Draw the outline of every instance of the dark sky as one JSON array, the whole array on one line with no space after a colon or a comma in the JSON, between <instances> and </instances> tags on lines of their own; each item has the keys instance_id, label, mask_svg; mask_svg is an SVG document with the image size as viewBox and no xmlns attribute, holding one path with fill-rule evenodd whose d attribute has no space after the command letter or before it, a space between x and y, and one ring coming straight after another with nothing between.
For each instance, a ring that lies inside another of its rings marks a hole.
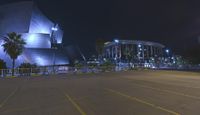
<instances>
[{"instance_id":1,"label":"dark sky","mask_svg":"<svg viewBox=\"0 0 200 115\"><path fill-rule=\"evenodd\" d=\"M44 14L48 16L52 20L54 20L61 25L65 33L64 36L64 43L67 45L79 45L81 50L87 55L93 54L95 50L95 39L113 40L115 38L123 39L144 40L159 42L165 45L172 50L178 54L183 54L189 49L197 45L197 39L200 34L200 1L192 2L192 0L188 0L188 2L185 2L182 0L128 0L34 0L38 6ZM15 1L22 1L20 0L1 0L0 3L1 4L9 3Z\"/></svg>"}]
</instances>

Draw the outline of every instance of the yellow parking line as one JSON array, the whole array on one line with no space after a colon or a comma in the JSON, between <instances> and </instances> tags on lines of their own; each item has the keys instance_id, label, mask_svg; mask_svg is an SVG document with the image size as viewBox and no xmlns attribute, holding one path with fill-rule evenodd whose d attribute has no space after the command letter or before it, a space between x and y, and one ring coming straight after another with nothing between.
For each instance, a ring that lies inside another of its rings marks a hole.
<instances>
[{"instance_id":1,"label":"yellow parking line","mask_svg":"<svg viewBox=\"0 0 200 115\"><path fill-rule=\"evenodd\" d=\"M73 105L79 112L81 115L87 115L76 102L67 94L64 95L67 97L67 98Z\"/></svg>"},{"instance_id":2,"label":"yellow parking line","mask_svg":"<svg viewBox=\"0 0 200 115\"><path fill-rule=\"evenodd\" d=\"M152 107L166 112L174 115L180 115L180 114L171 110L169 110L160 106L155 105L146 101L142 100L132 96L130 96L126 94L116 91L115 90L106 88L105 90L106 90L113 93L121 96L129 99L135 101L139 102Z\"/></svg>"},{"instance_id":3,"label":"yellow parking line","mask_svg":"<svg viewBox=\"0 0 200 115\"><path fill-rule=\"evenodd\" d=\"M0 103L0 109L4 106L11 97L14 96L14 95L17 91L19 88L17 87L7 98L3 100L4 101Z\"/></svg>"},{"instance_id":4,"label":"yellow parking line","mask_svg":"<svg viewBox=\"0 0 200 115\"><path fill-rule=\"evenodd\" d=\"M134 84L133 85L141 87L150 89L164 92L173 94L182 96L194 99L196 99L200 100L200 97L186 94L178 92L168 90L157 88L152 87L144 85Z\"/></svg>"}]
</instances>

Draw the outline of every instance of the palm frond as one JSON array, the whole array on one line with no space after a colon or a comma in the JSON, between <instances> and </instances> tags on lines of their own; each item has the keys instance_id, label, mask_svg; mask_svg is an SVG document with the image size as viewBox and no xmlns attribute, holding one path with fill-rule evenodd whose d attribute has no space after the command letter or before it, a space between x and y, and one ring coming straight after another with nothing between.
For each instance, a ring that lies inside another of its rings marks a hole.
<instances>
[{"instance_id":1,"label":"palm frond","mask_svg":"<svg viewBox=\"0 0 200 115\"><path fill-rule=\"evenodd\" d=\"M4 43L2 45L4 49L4 52L9 55L11 59L16 59L23 51L25 43L26 45L25 41L21 38L21 35L14 32L10 32L12 33L8 33L7 36L3 37Z\"/></svg>"}]
</instances>

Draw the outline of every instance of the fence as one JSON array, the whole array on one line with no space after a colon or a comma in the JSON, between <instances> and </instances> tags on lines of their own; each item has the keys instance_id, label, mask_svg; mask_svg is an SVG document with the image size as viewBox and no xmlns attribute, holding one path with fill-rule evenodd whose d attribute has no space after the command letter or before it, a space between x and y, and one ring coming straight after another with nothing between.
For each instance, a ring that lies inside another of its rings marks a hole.
<instances>
[{"instance_id":1,"label":"fence","mask_svg":"<svg viewBox=\"0 0 200 115\"><path fill-rule=\"evenodd\" d=\"M44 66L46 67L29 68L20 68L14 69L14 76L18 77L29 76L45 75L60 74L64 73L67 74L71 74L88 73L95 73L104 72L117 71L121 71L130 69L131 68L116 66L107 66L89 67L90 66L82 67L78 67L60 66ZM4 78L2 77L12 76L12 69L0 69L0 77ZM194 68L190 67L190 69L183 69L183 70L197 70L200 71L200 68ZM182 70L177 68L168 68L166 69L173 70ZM137 67L133 68L131 69L137 69ZM163 68L156 68L159 69L165 69Z\"/></svg>"},{"instance_id":2,"label":"fence","mask_svg":"<svg viewBox=\"0 0 200 115\"><path fill-rule=\"evenodd\" d=\"M46 67L29 68L18 68L14 69L14 76L18 77L29 76L45 75L60 74L64 73L66 74L70 74L87 73L94 73L103 72L114 71L117 69L113 66L101 67L78 67L80 68L65 66L44 66ZM5 77L10 76L8 77L12 76L12 69L0 69L0 77Z\"/></svg>"},{"instance_id":3,"label":"fence","mask_svg":"<svg viewBox=\"0 0 200 115\"><path fill-rule=\"evenodd\" d=\"M64 73L68 72L68 67L66 66L54 66L56 67L50 66L48 66L46 67L29 68L18 68L14 69L14 75L14 76L18 77L25 76L42 75L47 75L61 73L63 72ZM0 69L0 76L3 77L12 76L12 71L13 69Z\"/></svg>"}]
</instances>

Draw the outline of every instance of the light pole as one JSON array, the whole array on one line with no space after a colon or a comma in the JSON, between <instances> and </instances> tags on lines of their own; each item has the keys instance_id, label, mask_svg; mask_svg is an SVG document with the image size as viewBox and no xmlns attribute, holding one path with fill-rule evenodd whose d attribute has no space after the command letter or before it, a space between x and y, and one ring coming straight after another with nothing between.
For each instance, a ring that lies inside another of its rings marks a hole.
<instances>
[{"instance_id":1,"label":"light pole","mask_svg":"<svg viewBox=\"0 0 200 115\"><path fill-rule=\"evenodd\" d=\"M78 45L77 48L81 56L81 57L84 61L84 72L87 66L87 61L84 55L80 49Z\"/></svg>"},{"instance_id":2,"label":"light pole","mask_svg":"<svg viewBox=\"0 0 200 115\"><path fill-rule=\"evenodd\" d=\"M166 49L165 51L167 55L168 57L169 55L169 49Z\"/></svg>"},{"instance_id":3,"label":"light pole","mask_svg":"<svg viewBox=\"0 0 200 115\"><path fill-rule=\"evenodd\" d=\"M117 48L115 48L116 53L115 54L116 65L118 62L118 49L119 45L118 47L119 43L119 40L118 39L114 39L115 44L116 42Z\"/></svg>"},{"instance_id":4,"label":"light pole","mask_svg":"<svg viewBox=\"0 0 200 115\"><path fill-rule=\"evenodd\" d=\"M54 35L57 30L58 32L57 23L55 26L50 29L52 30L51 37L51 47L54 51L53 52L53 72L55 75L55 64L56 52L57 48L56 45L57 43Z\"/></svg>"},{"instance_id":5,"label":"light pole","mask_svg":"<svg viewBox=\"0 0 200 115\"><path fill-rule=\"evenodd\" d=\"M170 59L171 61L169 54L170 53L169 49L165 49L166 57L166 61L168 66L170 62L171 63Z\"/></svg>"}]
</instances>

